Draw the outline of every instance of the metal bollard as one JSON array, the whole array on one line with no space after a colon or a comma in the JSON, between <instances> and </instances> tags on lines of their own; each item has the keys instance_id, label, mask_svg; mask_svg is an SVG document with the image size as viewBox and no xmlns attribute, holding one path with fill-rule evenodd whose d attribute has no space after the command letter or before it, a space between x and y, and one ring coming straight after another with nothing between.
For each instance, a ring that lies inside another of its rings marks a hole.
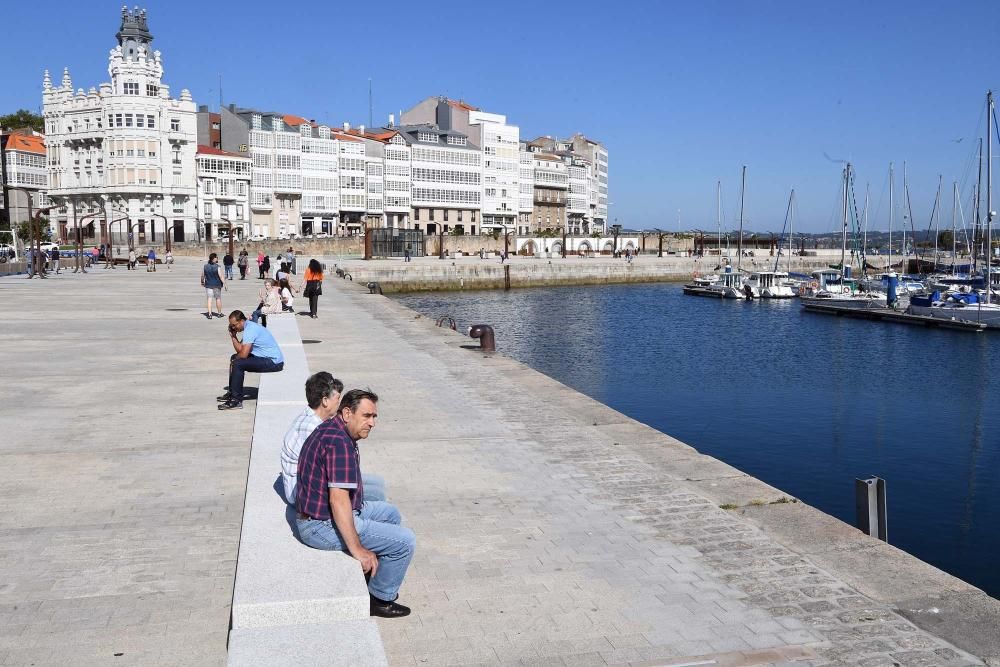
<instances>
[{"instance_id":1,"label":"metal bollard","mask_svg":"<svg viewBox=\"0 0 1000 667\"><path fill-rule=\"evenodd\" d=\"M873 477L865 479L856 479L855 484L856 515L857 527L863 532L871 536L887 542L887 523L886 490L885 480L877 477Z\"/></svg>"},{"instance_id":2,"label":"metal bollard","mask_svg":"<svg viewBox=\"0 0 1000 667\"><path fill-rule=\"evenodd\" d=\"M437 319L436 324L439 328L447 324L452 331L457 331L457 322L452 316L448 315L443 315Z\"/></svg>"},{"instance_id":3,"label":"metal bollard","mask_svg":"<svg viewBox=\"0 0 1000 667\"><path fill-rule=\"evenodd\" d=\"M369 290L369 294L377 294L382 295L383 291L379 283L374 281L372 282L368 282L366 286Z\"/></svg>"},{"instance_id":4,"label":"metal bollard","mask_svg":"<svg viewBox=\"0 0 1000 667\"><path fill-rule=\"evenodd\" d=\"M469 329L469 337L480 340L480 350L486 352L491 352L495 351L495 337L493 328L489 325L483 324L472 325Z\"/></svg>"}]
</instances>

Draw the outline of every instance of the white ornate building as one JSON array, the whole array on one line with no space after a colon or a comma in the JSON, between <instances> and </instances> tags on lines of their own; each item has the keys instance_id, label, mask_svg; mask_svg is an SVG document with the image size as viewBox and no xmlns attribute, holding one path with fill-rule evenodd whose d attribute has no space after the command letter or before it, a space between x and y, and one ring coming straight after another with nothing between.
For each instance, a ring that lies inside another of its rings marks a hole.
<instances>
[{"instance_id":1,"label":"white ornate building","mask_svg":"<svg viewBox=\"0 0 1000 667\"><path fill-rule=\"evenodd\" d=\"M160 51L151 51L152 36L148 29L145 10L123 8L117 46L110 52L108 70L110 81L88 89L74 89L68 69L64 70L61 84L54 87L46 70L43 82L43 114L45 118L48 150L49 195L55 207L50 215L63 238L76 238L73 230L79 225L85 243L105 243L113 232L115 244L123 242L131 228L136 244L162 242L166 229L173 228L175 240L194 240L199 230L196 196L196 107L187 89L181 91L179 98L171 98L168 86L163 81L163 68Z\"/></svg>"}]
</instances>

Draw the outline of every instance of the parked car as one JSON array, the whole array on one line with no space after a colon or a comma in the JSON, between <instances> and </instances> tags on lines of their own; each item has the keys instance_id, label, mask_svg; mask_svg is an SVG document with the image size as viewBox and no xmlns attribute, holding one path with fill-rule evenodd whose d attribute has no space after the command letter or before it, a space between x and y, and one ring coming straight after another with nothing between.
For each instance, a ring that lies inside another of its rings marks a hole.
<instances>
[{"instance_id":1,"label":"parked car","mask_svg":"<svg viewBox=\"0 0 1000 667\"><path fill-rule=\"evenodd\" d=\"M261 242L266 240L269 238L265 235L256 234L249 236L249 241L254 242Z\"/></svg>"},{"instance_id":2,"label":"parked car","mask_svg":"<svg viewBox=\"0 0 1000 667\"><path fill-rule=\"evenodd\" d=\"M44 242L46 243L41 243L40 247L41 251L46 253L50 253L52 249L60 250L59 245L51 242Z\"/></svg>"},{"instance_id":3,"label":"parked car","mask_svg":"<svg viewBox=\"0 0 1000 667\"><path fill-rule=\"evenodd\" d=\"M322 232L314 234L314 238L319 239L323 239L330 238L330 235L327 233Z\"/></svg>"},{"instance_id":4,"label":"parked car","mask_svg":"<svg viewBox=\"0 0 1000 667\"><path fill-rule=\"evenodd\" d=\"M9 260L13 261L16 257L16 249L12 246L8 244L0 244L0 262L5 262Z\"/></svg>"},{"instance_id":5,"label":"parked car","mask_svg":"<svg viewBox=\"0 0 1000 667\"><path fill-rule=\"evenodd\" d=\"M290 240L290 236L287 234L280 234L276 236L276 240Z\"/></svg>"}]
</instances>

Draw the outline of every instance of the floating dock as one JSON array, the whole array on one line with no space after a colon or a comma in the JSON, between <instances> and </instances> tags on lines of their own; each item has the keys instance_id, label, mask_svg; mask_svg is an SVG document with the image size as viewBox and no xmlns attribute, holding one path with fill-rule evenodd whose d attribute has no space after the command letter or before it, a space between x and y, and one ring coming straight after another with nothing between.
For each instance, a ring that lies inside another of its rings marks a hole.
<instances>
[{"instance_id":1,"label":"floating dock","mask_svg":"<svg viewBox=\"0 0 1000 667\"><path fill-rule=\"evenodd\" d=\"M832 304L821 304L809 303L802 305L805 311L877 321L885 321L904 324L923 326L931 328L944 328L976 332L984 331L988 328L985 323L954 319L948 320L930 316L910 314L902 311L898 311L888 307L858 308L845 307Z\"/></svg>"}]
</instances>

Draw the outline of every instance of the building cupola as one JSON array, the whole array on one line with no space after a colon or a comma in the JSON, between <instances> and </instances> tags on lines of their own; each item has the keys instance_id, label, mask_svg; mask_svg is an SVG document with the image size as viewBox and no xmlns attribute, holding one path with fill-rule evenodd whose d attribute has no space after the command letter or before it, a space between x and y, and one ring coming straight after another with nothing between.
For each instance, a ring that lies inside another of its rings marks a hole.
<instances>
[{"instance_id":1,"label":"building cupola","mask_svg":"<svg viewBox=\"0 0 1000 667\"><path fill-rule=\"evenodd\" d=\"M140 54L140 46L145 47L142 51L147 54L152 52L149 46L154 38L148 29L146 10L136 7L130 10L124 5L121 11L121 26L116 36L123 55L128 60L137 60Z\"/></svg>"}]
</instances>

